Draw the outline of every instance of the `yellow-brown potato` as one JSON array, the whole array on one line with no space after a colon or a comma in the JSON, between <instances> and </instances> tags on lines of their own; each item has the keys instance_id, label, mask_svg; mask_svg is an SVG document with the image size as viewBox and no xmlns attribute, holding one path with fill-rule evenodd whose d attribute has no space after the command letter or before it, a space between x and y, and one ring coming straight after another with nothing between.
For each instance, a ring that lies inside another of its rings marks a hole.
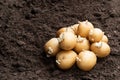
<instances>
[{"instance_id":1,"label":"yellow-brown potato","mask_svg":"<svg viewBox=\"0 0 120 80\"><path fill-rule=\"evenodd\" d=\"M103 42L109 43L108 42L108 37L105 35L104 34L101 40Z\"/></svg>"},{"instance_id":2,"label":"yellow-brown potato","mask_svg":"<svg viewBox=\"0 0 120 80\"><path fill-rule=\"evenodd\" d=\"M103 58L101 57L105 57L109 55L110 53L110 47L107 43L103 42L96 42L92 44L90 48L91 48L91 49L97 56Z\"/></svg>"},{"instance_id":3,"label":"yellow-brown potato","mask_svg":"<svg viewBox=\"0 0 120 80\"><path fill-rule=\"evenodd\" d=\"M74 48L76 44L76 38L75 34L74 34L71 32L64 32L60 34L60 36L58 40L59 40L60 48L64 50L70 50Z\"/></svg>"},{"instance_id":4,"label":"yellow-brown potato","mask_svg":"<svg viewBox=\"0 0 120 80\"><path fill-rule=\"evenodd\" d=\"M79 53L77 57L77 64L78 68L84 71L90 71L95 65L97 61L97 57L96 56L93 52L89 51L83 51Z\"/></svg>"},{"instance_id":5,"label":"yellow-brown potato","mask_svg":"<svg viewBox=\"0 0 120 80\"><path fill-rule=\"evenodd\" d=\"M78 35L80 35L82 37L86 37L87 38L90 30L94 28L93 24L91 23L87 20L86 21L80 22L79 21L78 32L77 31Z\"/></svg>"},{"instance_id":6,"label":"yellow-brown potato","mask_svg":"<svg viewBox=\"0 0 120 80\"><path fill-rule=\"evenodd\" d=\"M58 39L57 38L53 38L51 39L47 42L45 43L44 48L47 55L48 56L54 56L60 51Z\"/></svg>"},{"instance_id":7,"label":"yellow-brown potato","mask_svg":"<svg viewBox=\"0 0 120 80\"><path fill-rule=\"evenodd\" d=\"M68 27L62 27L64 28L60 28L56 33L56 36L59 37L61 33L66 32L66 31L71 32L75 34L72 28Z\"/></svg>"},{"instance_id":8,"label":"yellow-brown potato","mask_svg":"<svg viewBox=\"0 0 120 80\"><path fill-rule=\"evenodd\" d=\"M93 28L95 29L91 29L89 32L89 36L88 37L91 42L97 42L101 41L102 38L104 34L104 32L102 32L102 30L98 28Z\"/></svg>"},{"instance_id":9,"label":"yellow-brown potato","mask_svg":"<svg viewBox=\"0 0 120 80\"><path fill-rule=\"evenodd\" d=\"M74 51L76 51L78 53L82 51L83 50L89 50L90 45L89 41L85 38L83 38L79 36L78 35L76 46L75 44Z\"/></svg>"},{"instance_id":10,"label":"yellow-brown potato","mask_svg":"<svg viewBox=\"0 0 120 80\"><path fill-rule=\"evenodd\" d=\"M71 26L71 27L76 35L77 35L78 31L78 28L79 24L75 24Z\"/></svg>"},{"instance_id":11,"label":"yellow-brown potato","mask_svg":"<svg viewBox=\"0 0 120 80\"><path fill-rule=\"evenodd\" d=\"M76 60L77 55L74 51L70 50L68 51L60 51L56 56L56 61L57 65L59 68L64 70L69 69L73 66Z\"/></svg>"}]
</instances>

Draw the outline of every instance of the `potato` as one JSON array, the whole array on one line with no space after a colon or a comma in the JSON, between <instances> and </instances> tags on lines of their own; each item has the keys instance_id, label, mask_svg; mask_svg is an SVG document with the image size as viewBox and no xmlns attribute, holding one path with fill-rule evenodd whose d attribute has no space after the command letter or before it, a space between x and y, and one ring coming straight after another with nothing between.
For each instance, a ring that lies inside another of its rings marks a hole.
<instances>
[{"instance_id":1,"label":"potato","mask_svg":"<svg viewBox=\"0 0 120 80\"><path fill-rule=\"evenodd\" d=\"M58 39L57 38L53 38L49 40L49 41L45 43L44 48L46 53L48 57L50 56L54 56L60 51Z\"/></svg>"},{"instance_id":2,"label":"potato","mask_svg":"<svg viewBox=\"0 0 120 80\"><path fill-rule=\"evenodd\" d=\"M77 36L78 30L78 28L79 24L75 24L71 26L71 30L72 28L74 32Z\"/></svg>"},{"instance_id":3,"label":"potato","mask_svg":"<svg viewBox=\"0 0 120 80\"><path fill-rule=\"evenodd\" d=\"M71 32L67 32L69 31L65 32L64 32L60 34L59 40L60 48L64 50L70 50L74 48L76 44L76 36Z\"/></svg>"},{"instance_id":4,"label":"potato","mask_svg":"<svg viewBox=\"0 0 120 80\"><path fill-rule=\"evenodd\" d=\"M97 42L101 41L102 38L104 34L104 32L102 32L102 30L98 28L93 28L95 29L91 29L89 33L89 36L88 37L91 42Z\"/></svg>"},{"instance_id":5,"label":"potato","mask_svg":"<svg viewBox=\"0 0 120 80\"><path fill-rule=\"evenodd\" d=\"M90 71L95 65L97 61L97 57L96 56L93 52L85 50L85 51L80 52L77 57L77 64L78 68L84 71Z\"/></svg>"},{"instance_id":6,"label":"potato","mask_svg":"<svg viewBox=\"0 0 120 80\"><path fill-rule=\"evenodd\" d=\"M108 37L105 35L104 34L101 40L103 42L109 43L108 42Z\"/></svg>"},{"instance_id":7,"label":"potato","mask_svg":"<svg viewBox=\"0 0 120 80\"><path fill-rule=\"evenodd\" d=\"M74 64L76 60L77 55L74 51L70 50L66 51L60 51L56 56L56 60L57 66L61 69L66 70L71 68Z\"/></svg>"},{"instance_id":8,"label":"potato","mask_svg":"<svg viewBox=\"0 0 120 80\"><path fill-rule=\"evenodd\" d=\"M86 37L87 39L89 31L94 28L93 24L91 23L87 20L86 21L80 22L79 21L78 32L77 31L78 35L80 35L82 37Z\"/></svg>"},{"instance_id":9,"label":"potato","mask_svg":"<svg viewBox=\"0 0 120 80\"><path fill-rule=\"evenodd\" d=\"M66 31L71 32L75 34L72 28L68 27L62 27L64 28L60 28L56 33L56 36L59 37L61 33L66 32Z\"/></svg>"},{"instance_id":10,"label":"potato","mask_svg":"<svg viewBox=\"0 0 120 80\"><path fill-rule=\"evenodd\" d=\"M78 35L76 46L75 44L74 51L76 51L78 53L82 51L83 50L89 50L90 45L89 41L85 38L83 38L79 36Z\"/></svg>"},{"instance_id":11,"label":"potato","mask_svg":"<svg viewBox=\"0 0 120 80\"><path fill-rule=\"evenodd\" d=\"M110 51L110 47L107 43L103 42L96 42L92 44L90 48L97 56L103 58L101 57L105 57L109 55L111 50Z\"/></svg>"}]
</instances>

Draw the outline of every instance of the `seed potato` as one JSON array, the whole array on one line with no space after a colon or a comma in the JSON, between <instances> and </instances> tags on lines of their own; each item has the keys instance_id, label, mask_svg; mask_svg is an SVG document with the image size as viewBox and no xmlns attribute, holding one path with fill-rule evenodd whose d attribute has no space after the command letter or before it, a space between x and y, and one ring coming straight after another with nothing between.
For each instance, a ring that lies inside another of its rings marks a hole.
<instances>
[{"instance_id":1,"label":"seed potato","mask_svg":"<svg viewBox=\"0 0 120 80\"><path fill-rule=\"evenodd\" d=\"M97 57L96 56L93 52L89 51L83 51L79 53L77 57L77 64L78 68L84 71L90 71L95 65L97 61Z\"/></svg>"},{"instance_id":2,"label":"seed potato","mask_svg":"<svg viewBox=\"0 0 120 80\"><path fill-rule=\"evenodd\" d=\"M110 47L107 43L103 42L96 42L91 45L91 49L97 56L103 58L101 57L105 57L109 55L110 53Z\"/></svg>"},{"instance_id":3,"label":"seed potato","mask_svg":"<svg viewBox=\"0 0 120 80\"><path fill-rule=\"evenodd\" d=\"M64 32L60 34L59 40L60 48L64 50L70 50L74 48L76 44L76 38L75 34L74 34L71 32Z\"/></svg>"},{"instance_id":4,"label":"seed potato","mask_svg":"<svg viewBox=\"0 0 120 80\"><path fill-rule=\"evenodd\" d=\"M102 30L98 28L93 28L95 29L91 29L89 32L89 36L88 37L91 42L99 42L102 38L104 34L104 32L102 32Z\"/></svg>"},{"instance_id":5,"label":"seed potato","mask_svg":"<svg viewBox=\"0 0 120 80\"><path fill-rule=\"evenodd\" d=\"M86 21L80 22L79 21L78 32L77 31L78 35L80 35L82 37L86 37L87 39L89 31L94 28L93 24L91 23L87 20Z\"/></svg>"},{"instance_id":6,"label":"seed potato","mask_svg":"<svg viewBox=\"0 0 120 80\"><path fill-rule=\"evenodd\" d=\"M104 34L101 40L103 42L109 43L108 42L108 37L105 35Z\"/></svg>"},{"instance_id":7,"label":"seed potato","mask_svg":"<svg viewBox=\"0 0 120 80\"><path fill-rule=\"evenodd\" d=\"M76 60L77 55L74 51L70 50L66 51L60 51L56 56L56 61L57 65L59 68L64 70L69 69L73 66Z\"/></svg>"},{"instance_id":8,"label":"seed potato","mask_svg":"<svg viewBox=\"0 0 120 80\"><path fill-rule=\"evenodd\" d=\"M65 31L71 32L75 34L75 33L72 28L68 27L62 27L64 28L60 28L56 33L56 36L59 37L62 32L67 32Z\"/></svg>"},{"instance_id":9,"label":"seed potato","mask_svg":"<svg viewBox=\"0 0 120 80\"><path fill-rule=\"evenodd\" d=\"M44 46L45 51L48 57L50 56L54 56L60 51L58 39L57 38L53 38L51 39L47 42L46 43Z\"/></svg>"},{"instance_id":10,"label":"seed potato","mask_svg":"<svg viewBox=\"0 0 120 80\"><path fill-rule=\"evenodd\" d=\"M78 30L78 28L79 24L75 24L71 26L71 30L72 28L74 32L77 36Z\"/></svg>"},{"instance_id":11,"label":"seed potato","mask_svg":"<svg viewBox=\"0 0 120 80\"><path fill-rule=\"evenodd\" d=\"M83 50L89 50L90 45L89 41L85 38L83 38L79 36L78 35L76 46L75 44L74 51L76 51L78 53L82 51Z\"/></svg>"}]
</instances>

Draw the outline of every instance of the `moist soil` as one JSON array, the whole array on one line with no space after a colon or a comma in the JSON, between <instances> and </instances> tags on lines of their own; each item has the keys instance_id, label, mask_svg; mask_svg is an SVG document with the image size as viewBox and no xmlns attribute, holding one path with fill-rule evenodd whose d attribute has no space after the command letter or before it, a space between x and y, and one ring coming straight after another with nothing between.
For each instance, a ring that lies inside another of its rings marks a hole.
<instances>
[{"instance_id":1,"label":"moist soil","mask_svg":"<svg viewBox=\"0 0 120 80\"><path fill-rule=\"evenodd\" d=\"M0 80L120 80L120 0L0 0ZM109 44L111 48L111 52L109 56L100 59L98 58L96 66L90 71L86 72L82 71L75 65L70 69L65 71L58 69L55 63L55 58L47 58L45 54L43 46L44 46L45 42L46 42L53 37L57 37L55 36L56 31L62 27L69 26L78 22L79 21L86 21L84 20L88 20L93 23L95 27L100 28L105 32L109 39Z\"/></svg>"}]
</instances>

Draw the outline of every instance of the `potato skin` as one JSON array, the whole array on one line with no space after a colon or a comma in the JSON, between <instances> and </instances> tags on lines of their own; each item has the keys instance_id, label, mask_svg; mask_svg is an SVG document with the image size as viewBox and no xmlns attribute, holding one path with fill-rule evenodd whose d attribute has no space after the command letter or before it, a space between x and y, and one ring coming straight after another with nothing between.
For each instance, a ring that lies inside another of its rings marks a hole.
<instances>
[{"instance_id":1,"label":"potato skin","mask_svg":"<svg viewBox=\"0 0 120 80\"><path fill-rule=\"evenodd\" d=\"M56 61L57 65L60 69L65 70L70 69L74 64L76 60L77 55L74 51L70 50L68 51L60 51L56 56Z\"/></svg>"},{"instance_id":2,"label":"potato skin","mask_svg":"<svg viewBox=\"0 0 120 80\"><path fill-rule=\"evenodd\" d=\"M90 71L95 65L97 61L97 57L96 56L93 52L89 51L83 51L79 53L77 57L77 64L78 68L84 71Z\"/></svg>"}]
</instances>

